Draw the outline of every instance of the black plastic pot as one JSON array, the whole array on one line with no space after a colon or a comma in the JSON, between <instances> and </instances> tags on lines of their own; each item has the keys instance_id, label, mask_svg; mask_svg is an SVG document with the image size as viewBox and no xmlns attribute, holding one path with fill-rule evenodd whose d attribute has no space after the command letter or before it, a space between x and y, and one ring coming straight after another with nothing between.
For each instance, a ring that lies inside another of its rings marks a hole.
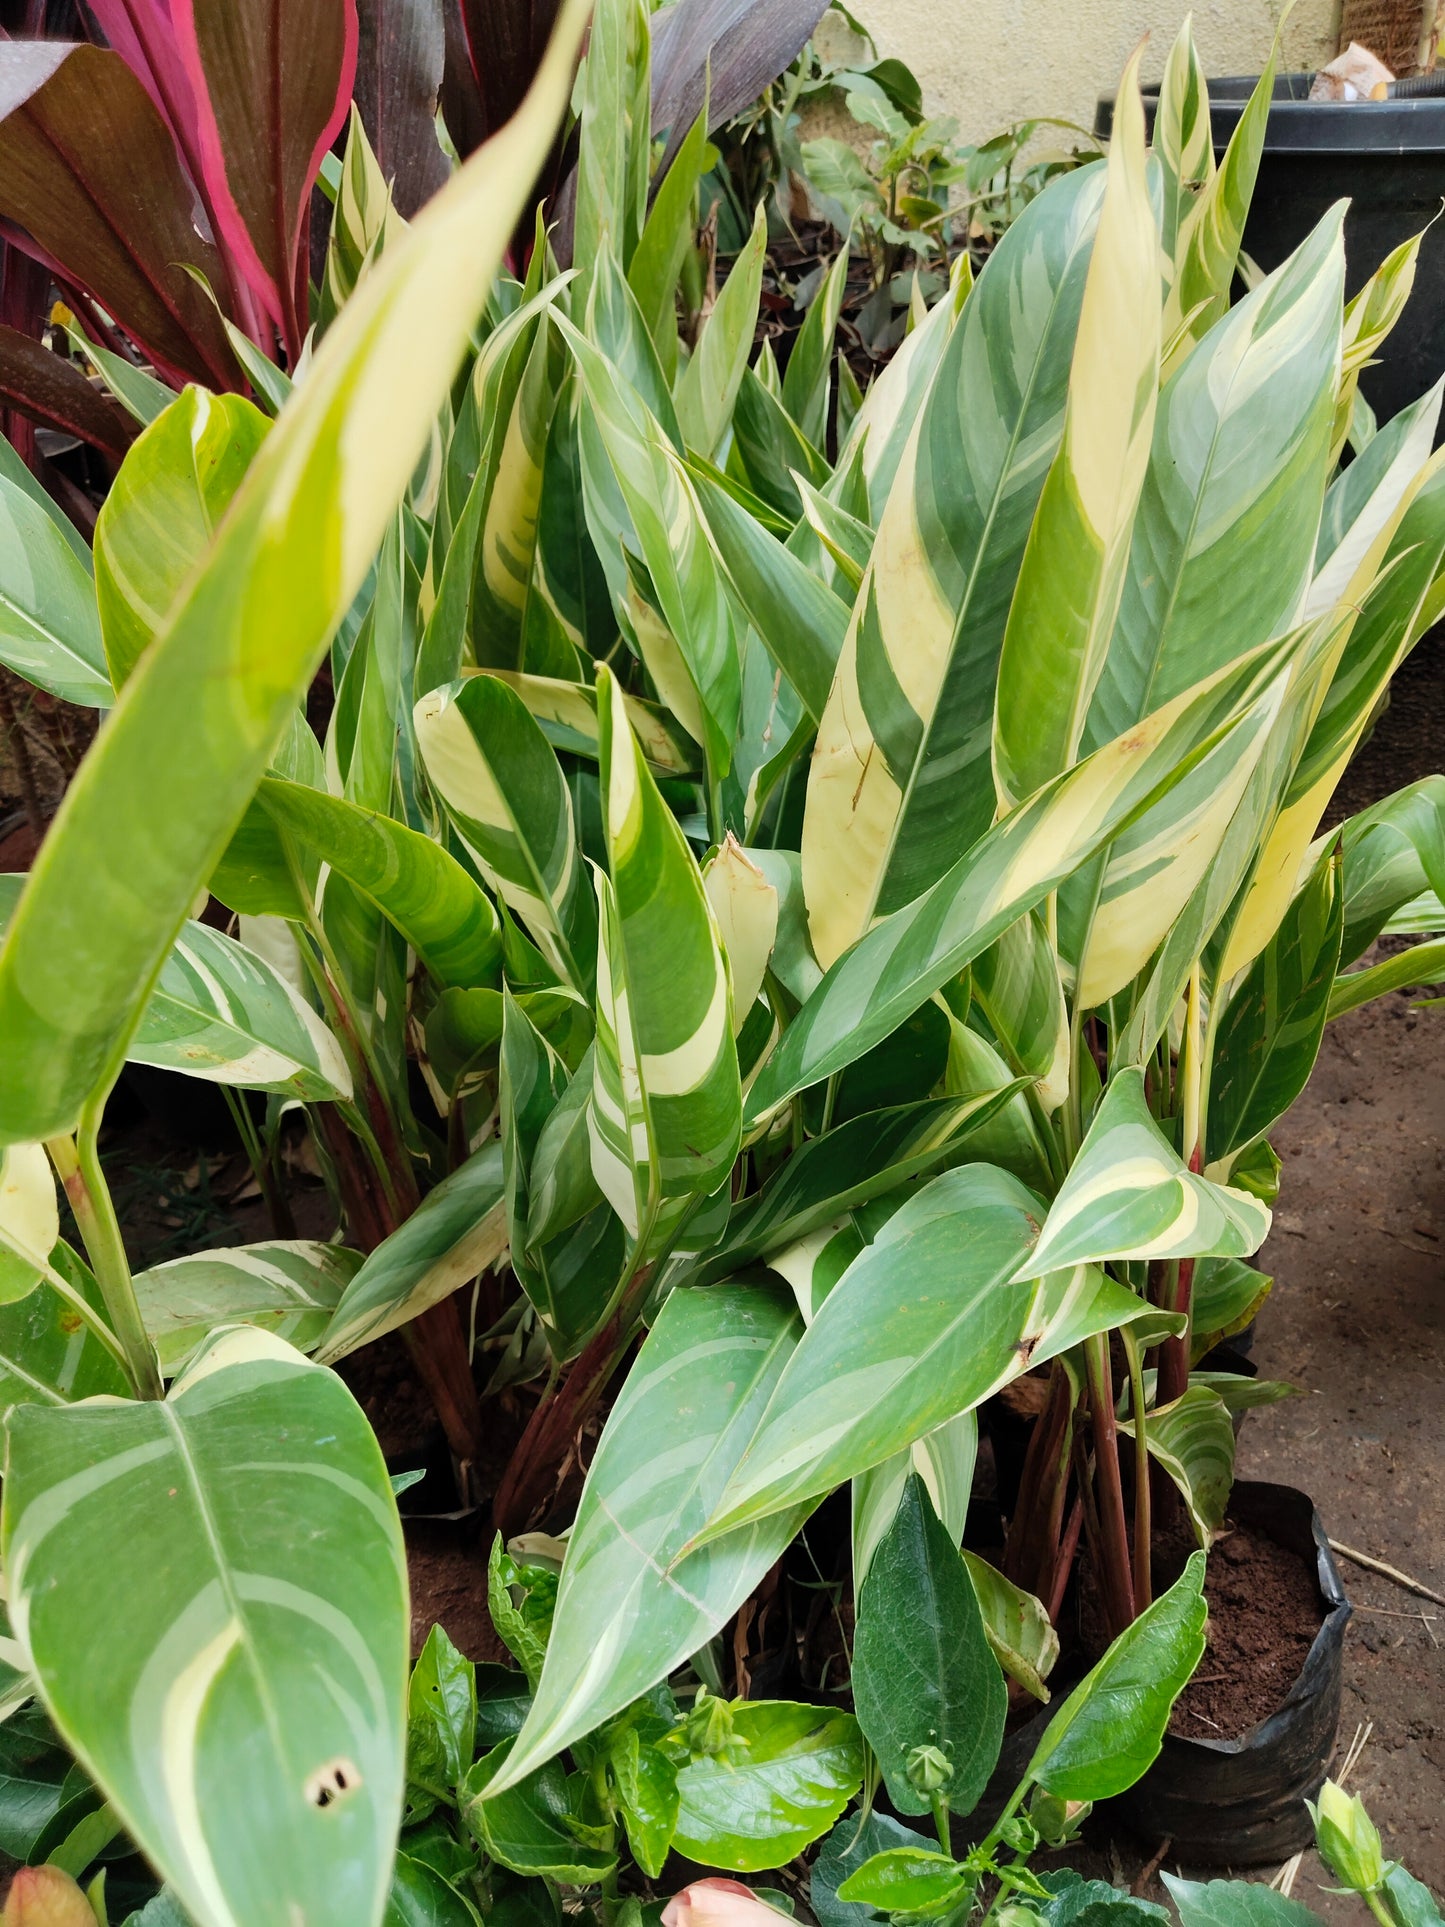
<instances>
[{"instance_id":1,"label":"black plastic pot","mask_svg":"<svg viewBox=\"0 0 1445 1927\"><path fill-rule=\"evenodd\" d=\"M1319 1516L1308 1496L1287 1486L1242 1480L1234 1484L1230 1516L1265 1532L1281 1545L1314 1562L1325 1617L1298 1676L1279 1709L1240 1738L1228 1741L1182 1739L1166 1733L1159 1759L1138 1784L1111 1804L1111 1810L1149 1842L1172 1838L1171 1854L1186 1863L1240 1867L1280 1862L1311 1843L1314 1831L1304 1802L1318 1793L1333 1748L1341 1705L1343 1635L1351 1610Z\"/></svg>"},{"instance_id":2,"label":"black plastic pot","mask_svg":"<svg viewBox=\"0 0 1445 1927\"><path fill-rule=\"evenodd\" d=\"M1352 204L1345 223L1347 294L1352 294L1399 243L1427 228L1412 296L1377 365L1363 370L1359 387L1382 423L1424 392L1445 372L1445 221L1432 226L1445 194L1445 97L1350 103L1308 101L1310 74L1278 76L1257 181L1243 241L1244 250L1267 271L1277 266L1305 237L1334 202L1347 197ZM1221 154L1256 82L1248 76L1209 80L1213 139ZM1113 96L1099 100L1094 131L1106 136L1112 123ZM1151 135L1158 89L1144 97Z\"/></svg>"}]
</instances>

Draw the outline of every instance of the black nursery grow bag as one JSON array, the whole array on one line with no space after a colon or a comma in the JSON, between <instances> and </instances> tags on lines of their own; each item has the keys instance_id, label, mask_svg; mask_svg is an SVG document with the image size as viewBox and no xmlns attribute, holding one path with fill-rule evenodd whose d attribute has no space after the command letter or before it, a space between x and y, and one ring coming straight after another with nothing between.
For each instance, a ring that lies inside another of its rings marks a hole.
<instances>
[{"instance_id":1,"label":"black nursery grow bag","mask_svg":"<svg viewBox=\"0 0 1445 1927\"><path fill-rule=\"evenodd\" d=\"M1333 1748L1341 1705L1343 1634L1351 1609L1314 1502L1295 1488L1241 1479L1232 1490L1229 1516L1264 1532L1282 1546L1314 1561L1325 1617L1297 1677L1280 1708L1241 1737L1225 1741L1185 1739L1166 1733L1159 1758L1136 1786L1110 1804L1122 1820L1149 1842L1172 1839L1171 1854L1186 1862L1243 1867L1281 1861L1312 1842L1313 1829L1305 1801L1317 1795Z\"/></svg>"}]
</instances>

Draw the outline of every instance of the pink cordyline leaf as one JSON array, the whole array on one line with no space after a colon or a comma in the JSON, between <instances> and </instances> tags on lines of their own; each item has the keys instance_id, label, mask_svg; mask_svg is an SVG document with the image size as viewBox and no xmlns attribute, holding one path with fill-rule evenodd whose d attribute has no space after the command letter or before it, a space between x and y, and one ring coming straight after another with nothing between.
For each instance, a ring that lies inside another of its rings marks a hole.
<instances>
[{"instance_id":1,"label":"pink cordyline leaf","mask_svg":"<svg viewBox=\"0 0 1445 1927\"><path fill-rule=\"evenodd\" d=\"M771 1927L788 1917L761 1900L747 1887L738 1881L717 1877L709 1877L691 1883L668 1902L661 1915L662 1927Z\"/></svg>"},{"instance_id":2,"label":"pink cordyline leaf","mask_svg":"<svg viewBox=\"0 0 1445 1927\"><path fill-rule=\"evenodd\" d=\"M90 0L90 5L111 47L123 58L144 85L170 129L196 185L201 185L197 104L188 74L178 51L168 0Z\"/></svg>"},{"instance_id":3,"label":"pink cordyline leaf","mask_svg":"<svg viewBox=\"0 0 1445 1927\"><path fill-rule=\"evenodd\" d=\"M352 95L357 54L358 26L355 0L171 0L177 48L189 76L198 106L200 163L220 242L280 331L293 364L307 333L305 219L321 160L344 123Z\"/></svg>"}]
</instances>

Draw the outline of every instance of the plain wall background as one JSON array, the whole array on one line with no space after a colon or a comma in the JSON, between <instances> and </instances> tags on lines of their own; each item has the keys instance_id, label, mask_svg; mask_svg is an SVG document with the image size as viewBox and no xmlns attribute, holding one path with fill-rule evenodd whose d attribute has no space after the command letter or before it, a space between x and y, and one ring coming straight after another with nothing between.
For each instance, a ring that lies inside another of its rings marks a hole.
<instances>
[{"instance_id":1,"label":"plain wall background","mask_svg":"<svg viewBox=\"0 0 1445 1927\"><path fill-rule=\"evenodd\" d=\"M1057 115L1091 128L1097 95L1112 91L1131 52L1146 30L1151 34L1144 67L1145 79L1158 77L1188 6L1185 0L1173 11L1159 0L850 0L853 13L871 32L881 55L898 55L918 73L929 112L955 115L963 141L979 141L1030 115ZM1204 0L1193 7L1194 33L1207 74L1258 73L1269 50L1279 7L1268 0ZM1298 0L1284 34L1282 68L1313 70L1334 56L1340 0Z\"/></svg>"}]
</instances>

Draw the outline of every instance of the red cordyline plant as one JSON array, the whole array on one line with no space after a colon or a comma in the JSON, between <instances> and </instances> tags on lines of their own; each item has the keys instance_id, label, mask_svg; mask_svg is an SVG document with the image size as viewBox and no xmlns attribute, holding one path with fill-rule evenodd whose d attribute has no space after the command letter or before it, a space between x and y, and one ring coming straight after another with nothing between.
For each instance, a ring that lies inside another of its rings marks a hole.
<instances>
[{"instance_id":1,"label":"red cordyline plant","mask_svg":"<svg viewBox=\"0 0 1445 1927\"><path fill-rule=\"evenodd\" d=\"M135 431L72 365L47 353L31 331L46 284L20 272L23 295L15 299L16 252L40 264L98 345L147 362L171 385L194 380L219 391L245 386L228 323L272 359L294 367L309 328L309 206L322 159L345 121L356 75L359 31L355 0L93 0L89 13L108 46L91 39L17 38L0 43L0 213L9 255L4 325L0 325L0 399L23 415L120 453Z\"/></svg>"}]
</instances>

